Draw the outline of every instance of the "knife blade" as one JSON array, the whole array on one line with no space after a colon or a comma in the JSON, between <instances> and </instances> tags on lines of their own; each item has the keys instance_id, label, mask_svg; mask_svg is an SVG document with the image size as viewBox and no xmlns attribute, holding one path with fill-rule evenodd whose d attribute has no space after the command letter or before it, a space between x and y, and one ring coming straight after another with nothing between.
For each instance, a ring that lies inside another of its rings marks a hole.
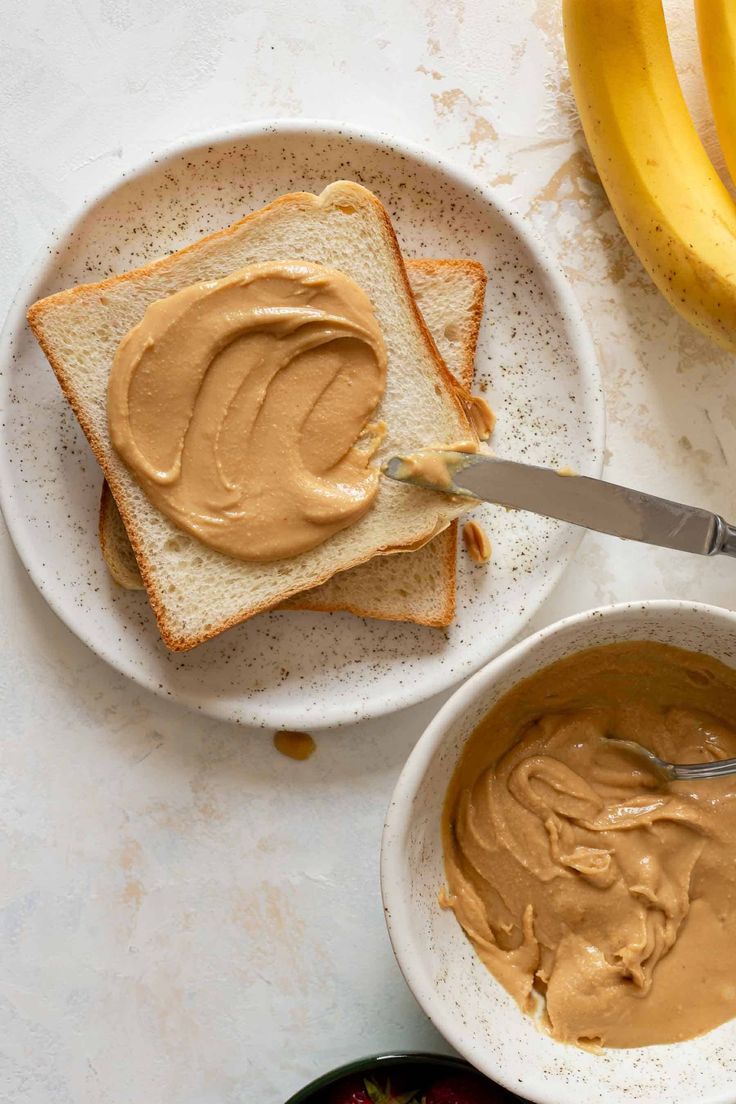
<instances>
[{"instance_id":1,"label":"knife blade","mask_svg":"<svg viewBox=\"0 0 736 1104\"><path fill-rule=\"evenodd\" d=\"M460 494L502 506L527 511L621 538L702 555L725 554L736 557L736 529L717 514L595 478L570 474L553 469L511 461L487 455L440 450L422 450L412 456L391 458L384 467L384 473L391 478L443 493Z\"/></svg>"}]
</instances>

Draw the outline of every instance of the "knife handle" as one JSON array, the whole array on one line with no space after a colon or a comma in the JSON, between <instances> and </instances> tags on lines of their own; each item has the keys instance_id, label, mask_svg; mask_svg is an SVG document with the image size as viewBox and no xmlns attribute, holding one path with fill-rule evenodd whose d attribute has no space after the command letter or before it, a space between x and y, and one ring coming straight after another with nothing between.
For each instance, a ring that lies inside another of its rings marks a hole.
<instances>
[{"instance_id":1,"label":"knife handle","mask_svg":"<svg viewBox=\"0 0 736 1104\"><path fill-rule=\"evenodd\" d=\"M718 526L713 549L711 554L724 554L732 557L736 557L736 526L731 525L721 517L717 515Z\"/></svg>"}]
</instances>

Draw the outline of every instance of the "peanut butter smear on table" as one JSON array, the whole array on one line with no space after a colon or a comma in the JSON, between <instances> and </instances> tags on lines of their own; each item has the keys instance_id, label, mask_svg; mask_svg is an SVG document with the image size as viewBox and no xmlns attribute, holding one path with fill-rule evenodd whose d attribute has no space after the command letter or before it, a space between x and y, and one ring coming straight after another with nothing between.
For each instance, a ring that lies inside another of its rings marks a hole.
<instances>
[{"instance_id":1,"label":"peanut butter smear on table","mask_svg":"<svg viewBox=\"0 0 736 1104\"><path fill-rule=\"evenodd\" d=\"M316 742L310 734L298 731L284 730L275 733L273 739L274 746L280 753L289 758L299 761L303 761L311 757L316 749Z\"/></svg>"},{"instance_id":2,"label":"peanut butter smear on table","mask_svg":"<svg viewBox=\"0 0 736 1104\"><path fill-rule=\"evenodd\" d=\"M367 513L378 492L379 470L370 463L381 440L382 427L368 424L385 390L386 349L370 300L360 287L342 273L313 263L285 262L252 265L222 279L197 283L151 304L142 319L121 342L112 369L108 391L108 414L112 443L152 503L174 523L216 550L243 560L268 561L291 557L317 546Z\"/></svg>"},{"instance_id":3,"label":"peanut butter smear on table","mask_svg":"<svg viewBox=\"0 0 736 1104\"><path fill-rule=\"evenodd\" d=\"M541 1016L541 1023L557 1040L584 1046L635 1047L690 1039L736 1016L736 777L660 784L640 758L608 739L610 735L641 743L666 760L683 763L736 757L736 671L709 657L645 640L588 649L548 666L505 693L470 738L448 791L443 820L447 890L446 899L485 965L528 1014Z\"/></svg>"}]
</instances>

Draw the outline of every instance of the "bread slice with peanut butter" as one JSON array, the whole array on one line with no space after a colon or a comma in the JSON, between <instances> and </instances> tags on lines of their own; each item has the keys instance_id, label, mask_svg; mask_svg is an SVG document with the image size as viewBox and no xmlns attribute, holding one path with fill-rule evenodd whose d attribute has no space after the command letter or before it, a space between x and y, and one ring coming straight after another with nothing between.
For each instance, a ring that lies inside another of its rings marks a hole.
<instances>
[{"instance_id":1,"label":"bread slice with peanut butter","mask_svg":"<svg viewBox=\"0 0 736 1104\"><path fill-rule=\"evenodd\" d=\"M279 608L320 612L347 611L363 617L412 622L439 628L450 624L455 612L457 523L452 524L417 552L399 553L391 557L376 556L366 563L337 574L320 586L300 593L282 603ZM486 281L485 269L473 260L406 260L411 287L427 326L445 362L461 386L469 392L473 381L475 354L482 313ZM110 573L122 587L143 590L143 581L121 517L107 484L103 483L100 505L99 530L101 548Z\"/></svg>"},{"instance_id":2,"label":"bread slice with peanut butter","mask_svg":"<svg viewBox=\"0 0 736 1104\"><path fill-rule=\"evenodd\" d=\"M317 547L277 562L250 562L223 555L177 527L152 505L112 446L107 419L107 385L118 344L141 319L149 305L199 281L220 279L244 266L278 260L303 260L335 268L353 279L370 298L389 353L386 390L377 413L388 429L377 460L430 443L447 444L473 436L460 393L438 350L416 305L390 219L377 198L358 184L337 181L318 196L303 192L283 197L229 227L163 259L96 284L84 285L52 295L30 307L28 319L99 461L123 519L165 645L175 651L189 649L244 620L377 555L418 549L447 527L462 510L461 502L382 479L375 503L361 519Z\"/></svg>"}]
</instances>

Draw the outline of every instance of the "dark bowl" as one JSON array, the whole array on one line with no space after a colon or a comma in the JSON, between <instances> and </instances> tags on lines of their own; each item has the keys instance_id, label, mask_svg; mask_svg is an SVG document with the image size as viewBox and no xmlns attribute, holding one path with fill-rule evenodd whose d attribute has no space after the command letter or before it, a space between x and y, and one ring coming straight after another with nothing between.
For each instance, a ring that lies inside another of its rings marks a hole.
<instances>
[{"instance_id":1,"label":"dark bowl","mask_svg":"<svg viewBox=\"0 0 736 1104\"><path fill-rule=\"evenodd\" d=\"M322 1075L287 1100L284 1104L321 1104L322 1097L326 1090L338 1082L350 1076L367 1076L377 1071L385 1074L396 1068L416 1067L419 1074L425 1071L448 1072L471 1072L495 1089L499 1103L521 1100L486 1079L473 1067L463 1059L454 1056L420 1053L398 1053L371 1056L349 1063Z\"/></svg>"}]
</instances>

